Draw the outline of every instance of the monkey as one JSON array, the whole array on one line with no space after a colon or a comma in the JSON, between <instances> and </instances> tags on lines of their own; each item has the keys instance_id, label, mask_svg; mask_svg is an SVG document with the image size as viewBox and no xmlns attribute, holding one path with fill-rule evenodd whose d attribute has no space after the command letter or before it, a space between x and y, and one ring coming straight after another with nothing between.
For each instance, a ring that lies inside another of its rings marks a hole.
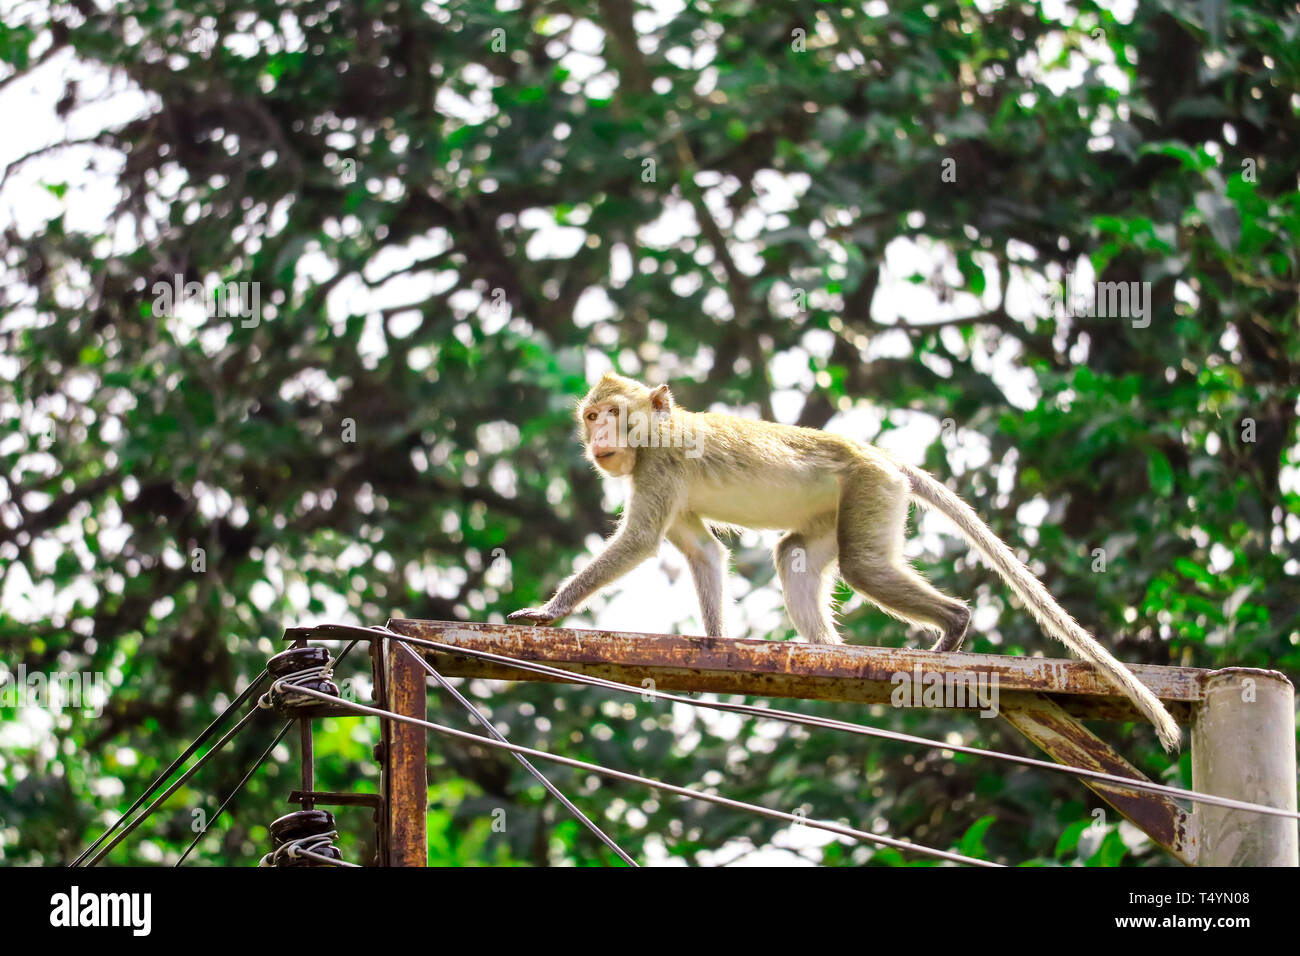
<instances>
[{"instance_id":1,"label":"monkey","mask_svg":"<svg viewBox=\"0 0 1300 956\"><path fill-rule=\"evenodd\" d=\"M574 613L590 596L654 555L664 537L682 553L694 580L705 632L709 637L725 638L727 550L717 536L739 528L782 531L773 553L787 611L800 638L815 644L841 644L831 612L833 575L889 614L939 636L931 650L948 653L961 649L972 617L967 604L934 588L903 556L910 503L943 513L1019 598L1046 633L1101 671L1151 721L1164 748L1172 752L1181 745L1178 725L1156 696L1058 604L1045 587L960 497L927 472L902 462L878 447L819 430L715 413L693 413L677 405L666 383L652 387L609 371L575 406L579 435L587 458L603 476L627 479L631 485L620 524L599 555L562 583L546 605L509 613L508 622L549 626Z\"/></svg>"}]
</instances>

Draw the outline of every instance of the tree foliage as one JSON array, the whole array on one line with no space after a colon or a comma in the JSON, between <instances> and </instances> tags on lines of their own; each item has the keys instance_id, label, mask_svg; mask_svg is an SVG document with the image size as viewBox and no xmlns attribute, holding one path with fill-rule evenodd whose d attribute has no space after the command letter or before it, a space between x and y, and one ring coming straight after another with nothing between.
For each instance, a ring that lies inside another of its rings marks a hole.
<instances>
[{"instance_id":1,"label":"tree foliage","mask_svg":"<svg viewBox=\"0 0 1300 956\"><path fill-rule=\"evenodd\" d=\"M572 441L570 407L597 355L627 373L670 382L686 407L724 406L771 417L782 393L800 392L793 420L818 427L851 408L876 414L879 437L916 420L943 423L925 457L1035 568L1068 609L1128 661L1300 669L1296 403L1300 382L1299 7L1293 2L999 3L940 0L860 3L693 1L653 8L622 0L223 2L51 2L0 27L0 93L29 78L59 85L58 115L83 120L103 106L65 74L69 62L143 94L138 114L11 165L1 190L53 206L38 229L9 224L3 237L0 403L14 426L0 445L0 631L8 670L105 673L112 690L102 715L25 713L0 739L0 852L8 863L62 863L99 832L279 648L282 627L304 618L494 620L543 596L610 520ZM512 740L749 799L1011 862L1166 863L1110 816L1104 836L1088 829L1095 800L1075 782L881 742L705 718L569 687L469 688ZM602 863L612 858L508 759L440 740L431 746L431 856L439 863ZM768 846L781 825L556 770L553 778L632 852L708 862L721 847ZM919 559L937 585L977 603L975 650L1060 656L996 579L952 538ZM191 837L194 809L212 810L275 732L270 722L240 738L111 859L170 863ZM201 863L254 863L294 781L295 751L283 746L195 853ZM1060 281L1084 264L1102 281L1151 283L1148 322L1023 310L1010 290ZM1028 745L992 721L801 702L800 709L1018 751ZM325 720L317 740L321 788L375 789L371 722ZM257 283L261 321L192 309L159 315L156 284ZM940 313L901 312L881 262L900 243L927 251L937 265L912 277ZM902 644L906 630L872 609L850 610L843 623L851 641ZM1170 765L1138 725L1123 746L1147 772L1189 784L1187 765ZM828 864L905 864L897 854L832 843L808 854ZM345 855L365 863L371 849L365 812L342 812ZM114 188L120 198L102 224L86 228L77 204ZM84 159L92 181L68 184L42 171L56 156ZM736 561L771 588L758 538L743 539ZM455 704L430 694L434 718L461 724ZM344 676L367 688L362 653Z\"/></svg>"}]
</instances>

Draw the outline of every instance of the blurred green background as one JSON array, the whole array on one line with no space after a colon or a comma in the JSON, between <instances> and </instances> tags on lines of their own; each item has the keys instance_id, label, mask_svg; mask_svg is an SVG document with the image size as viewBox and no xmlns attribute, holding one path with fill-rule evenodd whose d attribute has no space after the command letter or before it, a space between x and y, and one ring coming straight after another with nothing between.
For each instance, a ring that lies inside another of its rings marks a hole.
<instances>
[{"instance_id":1,"label":"blurred green background","mask_svg":"<svg viewBox=\"0 0 1300 956\"><path fill-rule=\"evenodd\" d=\"M912 455L961 492L1079 620L1127 661L1300 670L1300 501L1297 496L1300 251L1300 10L1294 2L1001 3L515 2L119 2L7 3L0 33L0 106L7 115L0 271L0 673L102 673L109 693L101 714L44 705L0 710L0 863L59 865L97 835L277 651L286 624L402 617L491 621L542 599L612 525L611 505L572 439L571 404L602 367L670 384L680 404L775 417L885 442L906 432ZM467 685L511 740L745 799L1010 863L1167 866L1171 860L1068 778L878 741L710 718L569 687ZM613 858L508 758L430 740L430 861L436 864L608 865ZM640 860L685 863L801 862L904 865L896 852L792 837L780 824L554 768L555 781ZM916 559L935 584L975 604L972 651L1063 656L956 538L930 534ZM109 858L115 864L170 864L275 733L272 718L243 734ZM298 779L292 735L201 842L189 864L253 865ZM1100 280L1151 283L1149 324L1025 307L1031 296L1091 269ZM790 707L1020 753L1033 749L1000 721L805 702ZM317 724L318 787L375 791L375 721L330 719ZM161 314L155 284L257 283L253 317L198 306ZM1166 759L1145 724L1097 728L1152 777L1189 786L1188 757ZM759 605L777 600L765 538L733 541L739 595ZM850 642L893 645L916 640L903 625L855 601L842 616ZM366 864L374 850L368 811L339 811L344 858ZM581 623L638 627L599 599ZM431 719L467 726L456 704L431 691ZM783 615L736 637L793 637ZM51 141L38 139L19 109L48 114ZM338 675L368 693L363 653ZM700 633L688 606L679 626Z\"/></svg>"}]
</instances>

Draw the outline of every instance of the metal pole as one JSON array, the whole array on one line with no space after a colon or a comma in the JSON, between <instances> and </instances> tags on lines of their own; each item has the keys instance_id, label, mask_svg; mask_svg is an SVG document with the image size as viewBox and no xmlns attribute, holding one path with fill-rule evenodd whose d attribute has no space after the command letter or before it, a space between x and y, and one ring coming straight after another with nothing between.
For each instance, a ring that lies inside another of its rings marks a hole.
<instances>
[{"instance_id":1,"label":"metal pole","mask_svg":"<svg viewBox=\"0 0 1300 956\"><path fill-rule=\"evenodd\" d=\"M314 803L308 795L314 790L314 754L311 717L301 717L299 721L301 776L301 784L304 795L301 805L302 809L309 810L314 808ZM297 640L292 643L293 648L309 647L307 640Z\"/></svg>"},{"instance_id":2,"label":"metal pole","mask_svg":"<svg viewBox=\"0 0 1300 956\"><path fill-rule=\"evenodd\" d=\"M299 719L300 731L300 747L302 791L304 795L301 805L304 810L314 809L314 803L310 795L314 789L314 753L311 717L304 717Z\"/></svg>"},{"instance_id":3,"label":"metal pole","mask_svg":"<svg viewBox=\"0 0 1300 956\"><path fill-rule=\"evenodd\" d=\"M427 816L428 791L427 780L427 731L422 727L385 720L388 732L383 764L386 780L389 866L425 867L428 863ZM387 709L394 713L423 720L427 718L427 695L424 670L397 642L384 641L384 652L387 671Z\"/></svg>"},{"instance_id":4,"label":"metal pole","mask_svg":"<svg viewBox=\"0 0 1300 956\"><path fill-rule=\"evenodd\" d=\"M1192 759L1193 789L1295 811L1297 806L1296 779L1294 688L1288 679L1278 672L1248 668L1229 668L1213 672L1205 681L1203 701L1196 707L1192 728ZM1199 804L1195 810L1195 828L1199 845L1196 862L1202 866L1300 866L1300 847L1295 820Z\"/></svg>"},{"instance_id":5,"label":"metal pole","mask_svg":"<svg viewBox=\"0 0 1300 956\"><path fill-rule=\"evenodd\" d=\"M380 742L374 747L374 757L380 768L380 803L376 809L377 837L378 842L376 865L384 867L392 865L389 850L391 795L391 775L388 762L391 739L391 721L380 720ZM385 642L381 639L371 639L369 645L373 680L372 701L377 707L388 701Z\"/></svg>"}]
</instances>

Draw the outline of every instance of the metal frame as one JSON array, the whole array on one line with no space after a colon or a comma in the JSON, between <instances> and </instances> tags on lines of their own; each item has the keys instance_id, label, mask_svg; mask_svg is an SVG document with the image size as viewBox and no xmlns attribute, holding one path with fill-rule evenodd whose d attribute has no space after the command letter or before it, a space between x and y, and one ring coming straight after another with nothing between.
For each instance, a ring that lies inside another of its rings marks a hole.
<instances>
[{"instance_id":1,"label":"metal frame","mask_svg":"<svg viewBox=\"0 0 1300 956\"><path fill-rule=\"evenodd\" d=\"M1080 720L1143 720L1129 701L1086 662L872 647L733 640L556 628L392 619L387 627L400 634L535 662L638 686L648 679L655 689L891 704L900 674L981 675L997 682L999 714L1057 762L1145 780L1144 776ZM1131 664L1132 671L1163 701L1179 722L1192 727L1193 787L1199 791L1296 810L1296 784L1294 687L1280 672L1243 668L1218 670ZM1083 783L1177 859L1189 865L1300 865L1296 820L1197 804L1191 813L1166 796L1084 779ZM443 676L513 680L559 680L492 662L416 647ZM408 766L394 763L388 773L414 788L415 774ZM954 709L975 710L979 705L972 701Z\"/></svg>"},{"instance_id":2,"label":"metal frame","mask_svg":"<svg viewBox=\"0 0 1300 956\"><path fill-rule=\"evenodd\" d=\"M381 721L381 742L374 747L374 756L381 768L381 786L378 794L332 792L314 790L313 719L324 716L353 717L355 711L326 704L284 708L284 714L298 720L300 737L301 789L292 791L287 800L309 810L319 804L329 806L371 806L377 835L376 866L427 866L427 755L425 734L420 728L387 720ZM389 711L425 719L427 704L423 671L408 653L395 653L401 646L387 640L382 629L359 635L356 629L335 630L333 624L314 627L290 627L283 637L295 647L307 646L311 640L336 640L344 638L368 639L375 701Z\"/></svg>"},{"instance_id":3,"label":"metal frame","mask_svg":"<svg viewBox=\"0 0 1300 956\"><path fill-rule=\"evenodd\" d=\"M382 773L388 805L386 820L388 855L388 865L407 867L428 866L427 815L428 790L427 767L427 732L423 728L385 719L385 756ZM387 674L387 697L376 697L386 701L385 708L391 712L424 720L427 716L426 674L415 657L404 652L398 642L383 640L382 644Z\"/></svg>"},{"instance_id":4,"label":"metal frame","mask_svg":"<svg viewBox=\"0 0 1300 956\"><path fill-rule=\"evenodd\" d=\"M1082 661L872 647L741 640L523 626L392 619L387 627L397 634L544 664L583 674L663 691L702 692L899 705L894 695L901 675L982 678L997 689L997 713L1058 763L1146 781L1146 777L1080 721L1139 721L1143 719L1125 696ZM1193 789L1206 793L1296 811L1295 709L1293 684L1280 672L1245 668L1205 669L1131 664L1132 672L1164 702L1177 721L1191 727ZM1198 803L1188 812L1168 796L1081 777L1083 783L1178 860L1189 865L1300 866L1296 820ZM376 755L382 770L382 795L355 799L376 806L380 865L427 866L427 732L420 727L385 719ZM378 628L370 638L376 700L392 713L427 718L426 675L418 660ZM504 664L425 648L411 647L446 677L561 682ZM288 628L285 639L298 642L358 637L357 628ZM290 798L301 802L352 803L345 795L310 792L310 766L304 766L304 789ZM950 710L979 710L974 699L940 704ZM310 760L310 737L304 728L304 756Z\"/></svg>"}]
</instances>

